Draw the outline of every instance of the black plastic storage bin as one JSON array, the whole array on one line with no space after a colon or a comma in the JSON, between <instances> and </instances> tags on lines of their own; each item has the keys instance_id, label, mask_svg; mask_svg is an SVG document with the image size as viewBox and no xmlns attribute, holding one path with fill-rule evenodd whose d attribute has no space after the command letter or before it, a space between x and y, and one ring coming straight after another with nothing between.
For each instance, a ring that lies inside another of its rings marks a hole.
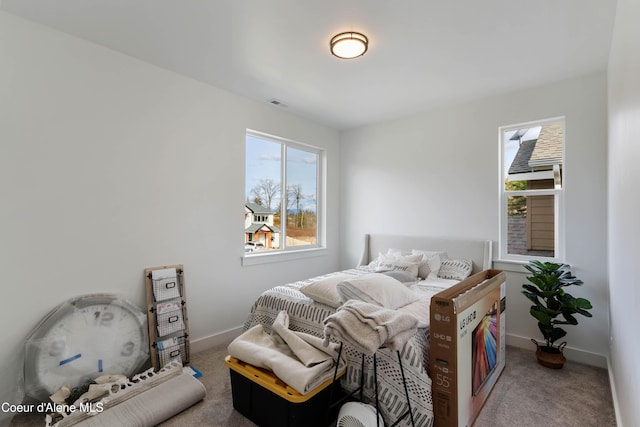
<instances>
[{"instance_id":1,"label":"black plastic storage bin","mask_svg":"<svg viewBox=\"0 0 640 427\"><path fill-rule=\"evenodd\" d=\"M330 411L331 385L334 380L330 379L306 395L302 395L279 379L271 372L251 365L231 356L226 356L225 363L230 369L230 374L234 408L243 415L261 427L325 427L337 417L338 406ZM339 397L339 387L336 387L334 401ZM345 372L339 373L338 378Z\"/></svg>"}]
</instances>

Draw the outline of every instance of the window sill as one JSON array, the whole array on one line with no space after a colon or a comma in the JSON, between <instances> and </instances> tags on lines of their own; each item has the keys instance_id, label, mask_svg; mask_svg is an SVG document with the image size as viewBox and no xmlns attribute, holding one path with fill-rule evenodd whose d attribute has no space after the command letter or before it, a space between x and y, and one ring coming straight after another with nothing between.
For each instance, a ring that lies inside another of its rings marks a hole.
<instances>
[{"instance_id":1,"label":"window sill","mask_svg":"<svg viewBox=\"0 0 640 427\"><path fill-rule=\"evenodd\" d=\"M529 273L523 266L528 264L529 261L497 259L493 259L493 268L505 271L511 272L524 273Z\"/></svg>"},{"instance_id":2,"label":"window sill","mask_svg":"<svg viewBox=\"0 0 640 427\"><path fill-rule=\"evenodd\" d=\"M492 262L493 268L501 270L510 272L525 273L529 274L530 272L523 267L529 264L529 260L522 260L500 259L494 259ZM556 260L551 259L547 261L560 264L564 264L571 265L566 263ZM541 259L542 262L547 260Z\"/></svg>"},{"instance_id":3,"label":"window sill","mask_svg":"<svg viewBox=\"0 0 640 427\"><path fill-rule=\"evenodd\" d=\"M247 254L241 257L241 266L248 266L272 263L323 256L328 255L328 250L325 248L313 248L311 249L295 250L274 252L264 251L265 252Z\"/></svg>"}]
</instances>

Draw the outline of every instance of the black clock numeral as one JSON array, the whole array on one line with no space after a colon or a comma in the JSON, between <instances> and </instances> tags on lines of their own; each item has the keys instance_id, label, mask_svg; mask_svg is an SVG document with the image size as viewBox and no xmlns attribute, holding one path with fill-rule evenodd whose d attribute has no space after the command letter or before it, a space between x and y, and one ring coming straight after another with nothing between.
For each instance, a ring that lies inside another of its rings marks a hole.
<instances>
[{"instance_id":1,"label":"black clock numeral","mask_svg":"<svg viewBox=\"0 0 640 427\"><path fill-rule=\"evenodd\" d=\"M112 312L107 312L98 311L94 312L94 321L96 325L105 326L111 326L111 322L113 321L114 317L114 313Z\"/></svg>"},{"instance_id":2,"label":"black clock numeral","mask_svg":"<svg viewBox=\"0 0 640 427\"><path fill-rule=\"evenodd\" d=\"M121 351L120 355L124 357L127 357L131 356L134 352L135 347L135 343L134 343L130 341L123 345L122 351Z\"/></svg>"},{"instance_id":3,"label":"black clock numeral","mask_svg":"<svg viewBox=\"0 0 640 427\"><path fill-rule=\"evenodd\" d=\"M64 340L55 340L50 343L49 348L49 356L54 357L58 357L62 355L65 349L66 345Z\"/></svg>"}]
</instances>

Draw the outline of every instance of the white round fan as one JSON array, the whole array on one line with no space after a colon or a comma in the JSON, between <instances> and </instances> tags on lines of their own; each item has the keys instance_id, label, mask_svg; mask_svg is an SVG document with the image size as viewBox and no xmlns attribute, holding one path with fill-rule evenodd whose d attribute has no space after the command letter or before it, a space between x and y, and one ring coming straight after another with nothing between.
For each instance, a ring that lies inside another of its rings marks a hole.
<instances>
[{"instance_id":1,"label":"white round fan","mask_svg":"<svg viewBox=\"0 0 640 427\"><path fill-rule=\"evenodd\" d=\"M347 402L340 409L338 416L336 427L368 427L385 426L382 417L379 413L378 415L378 422L376 422L376 408L367 404L359 402Z\"/></svg>"}]
</instances>

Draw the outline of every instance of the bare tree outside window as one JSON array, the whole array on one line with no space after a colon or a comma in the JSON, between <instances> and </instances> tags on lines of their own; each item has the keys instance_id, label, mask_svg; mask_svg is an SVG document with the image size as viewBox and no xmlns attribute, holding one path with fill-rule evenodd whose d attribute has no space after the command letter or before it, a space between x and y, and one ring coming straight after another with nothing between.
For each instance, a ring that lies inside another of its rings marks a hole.
<instances>
[{"instance_id":1,"label":"bare tree outside window","mask_svg":"<svg viewBox=\"0 0 640 427\"><path fill-rule=\"evenodd\" d=\"M272 179L268 178L266 179L260 179L259 183L251 189L251 194L253 197L252 201L255 203L260 204L271 210L273 201L280 198L281 185Z\"/></svg>"}]
</instances>

